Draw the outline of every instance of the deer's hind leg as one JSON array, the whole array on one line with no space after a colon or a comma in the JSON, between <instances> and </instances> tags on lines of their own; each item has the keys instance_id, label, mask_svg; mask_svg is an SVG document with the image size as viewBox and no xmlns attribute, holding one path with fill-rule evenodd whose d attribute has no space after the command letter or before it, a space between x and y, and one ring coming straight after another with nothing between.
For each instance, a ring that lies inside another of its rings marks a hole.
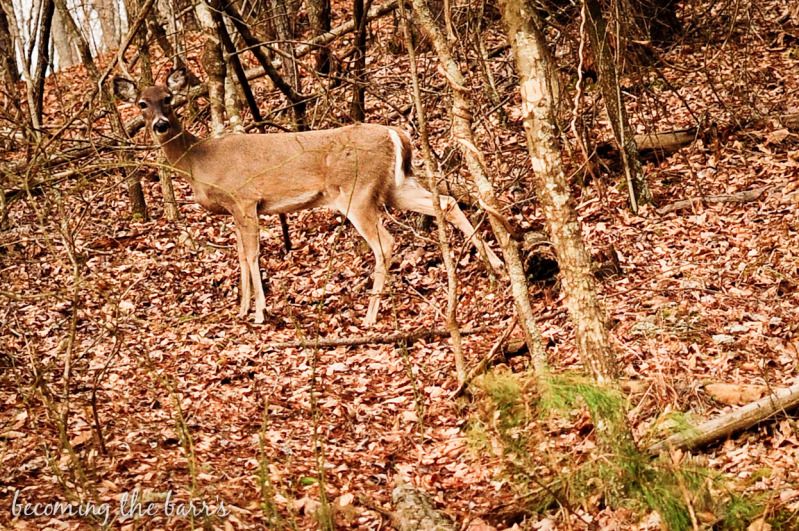
<instances>
[{"instance_id":1,"label":"deer's hind leg","mask_svg":"<svg viewBox=\"0 0 799 531\"><path fill-rule=\"evenodd\" d=\"M240 309L238 315L239 318L245 318L249 312L252 295L252 288L250 272L244 249L242 235L237 222L235 226L235 233L240 269L240 282L239 286L240 296Z\"/></svg>"},{"instance_id":2,"label":"deer's hind leg","mask_svg":"<svg viewBox=\"0 0 799 531\"><path fill-rule=\"evenodd\" d=\"M478 250L483 249L491 266L495 272L501 271L503 263L484 241L477 235L475 229L460 208L454 198L447 195L439 195L441 209L446 220L460 230L464 235ZM395 188L392 197L392 203L396 208L413 211L431 216L435 215L432 193L425 189L413 178L407 178L399 188Z\"/></svg>"}]
</instances>

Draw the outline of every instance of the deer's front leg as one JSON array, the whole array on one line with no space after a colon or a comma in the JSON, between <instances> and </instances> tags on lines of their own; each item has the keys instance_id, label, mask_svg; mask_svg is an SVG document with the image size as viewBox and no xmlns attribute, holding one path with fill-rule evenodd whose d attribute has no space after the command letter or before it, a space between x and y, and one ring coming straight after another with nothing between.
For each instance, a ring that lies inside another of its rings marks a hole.
<instances>
[{"instance_id":1,"label":"deer's front leg","mask_svg":"<svg viewBox=\"0 0 799 531\"><path fill-rule=\"evenodd\" d=\"M257 210L255 203L243 214L240 226L241 240L246 263L255 297L255 315L254 324L260 324L264 323L265 299L260 271L259 260L259 231Z\"/></svg>"}]
</instances>

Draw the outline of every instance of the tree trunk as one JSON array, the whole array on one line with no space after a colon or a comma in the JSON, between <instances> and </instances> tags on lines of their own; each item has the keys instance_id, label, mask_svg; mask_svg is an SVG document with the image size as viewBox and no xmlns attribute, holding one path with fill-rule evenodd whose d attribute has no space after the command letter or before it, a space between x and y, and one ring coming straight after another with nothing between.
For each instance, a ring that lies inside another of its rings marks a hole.
<instances>
[{"instance_id":1,"label":"tree trunk","mask_svg":"<svg viewBox=\"0 0 799 531\"><path fill-rule=\"evenodd\" d=\"M353 21L356 28L355 33L355 38L353 66L353 93L351 102L350 115L351 119L355 122L363 122L365 119L365 107L364 103L365 91L366 37L366 21L364 5L364 0L353 0Z\"/></svg>"},{"instance_id":2,"label":"tree trunk","mask_svg":"<svg viewBox=\"0 0 799 531\"><path fill-rule=\"evenodd\" d=\"M617 144L621 147L622 160L631 208L636 214L640 204L651 203L652 197L639 159L633 131L629 124L619 84L615 59L612 52L606 23L598 0L584 0L584 15L586 19L589 38L599 76L598 80L609 119Z\"/></svg>"},{"instance_id":3,"label":"tree trunk","mask_svg":"<svg viewBox=\"0 0 799 531\"><path fill-rule=\"evenodd\" d=\"M518 248L499 216L499 207L492 184L488 176L482 154L478 149L472 129L472 108L468 87L457 63L454 59L451 46L432 17L426 0L413 0L414 12L432 41L437 52L442 70L452 90L452 135L465 160L469 171L475 183L480 201L489 212L488 220L501 246L519 319L519 325L522 330L536 369L540 373L544 369L546 358L542 340L534 319L530 303L526 278Z\"/></svg>"},{"instance_id":4,"label":"tree trunk","mask_svg":"<svg viewBox=\"0 0 799 531\"><path fill-rule=\"evenodd\" d=\"M79 58L74 44L65 28L65 23L58 12L54 16L54 26L52 32L52 38L58 60L59 69L67 68L78 63L80 59Z\"/></svg>"},{"instance_id":5,"label":"tree trunk","mask_svg":"<svg viewBox=\"0 0 799 531\"><path fill-rule=\"evenodd\" d=\"M331 13L330 0L307 0L307 7L309 19L314 37L330 31L331 27ZM317 50L315 70L322 75L326 75L330 73L330 52L328 46L322 46Z\"/></svg>"},{"instance_id":6,"label":"tree trunk","mask_svg":"<svg viewBox=\"0 0 799 531\"><path fill-rule=\"evenodd\" d=\"M162 195L164 210L164 217L170 221L174 221L180 218L180 214L175 195L171 171L164 165L158 169L159 179ZM138 41L140 61L140 86L150 86L154 84L148 40L148 29L145 25L139 34ZM161 152L158 158L163 162L165 159ZM151 16L145 13L145 17L149 18Z\"/></svg>"},{"instance_id":7,"label":"tree trunk","mask_svg":"<svg viewBox=\"0 0 799 531\"><path fill-rule=\"evenodd\" d=\"M229 128L231 132L238 134L246 133L241 114L241 103L239 97L239 90L245 93L245 97L253 97L249 87L234 44L227 30L221 5L219 0L208 0L208 3L220 44L225 65L224 93L225 111ZM256 121L261 122L260 112L256 104L253 117ZM237 85L236 78L239 82Z\"/></svg>"},{"instance_id":8,"label":"tree trunk","mask_svg":"<svg viewBox=\"0 0 799 531\"><path fill-rule=\"evenodd\" d=\"M103 49L106 51L114 49L118 47L121 38L119 9L117 0L95 0L94 5L99 20L102 33L102 39Z\"/></svg>"},{"instance_id":9,"label":"tree trunk","mask_svg":"<svg viewBox=\"0 0 799 531\"><path fill-rule=\"evenodd\" d=\"M251 89L234 43L229 34L222 15L222 7L218 0L210 0L215 24L216 24L221 44L225 52L226 60L235 75L253 117L261 133L265 132L261 113ZM238 101L236 90L236 84L229 72L226 78L226 105L229 110L228 115L231 119L231 124L235 127L233 113L240 114L240 105ZM284 243L284 249L286 253L291 251L291 243L286 214L282 213L279 216ZM244 132L244 128L241 124L241 131L235 132Z\"/></svg>"},{"instance_id":10,"label":"tree trunk","mask_svg":"<svg viewBox=\"0 0 799 531\"><path fill-rule=\"evenodd\" d=\"M552 87L554 68L541 28L539 16L533 4L527 0L502 0L503 17L519 74L523 123L536 183L536 193L543 210L558 260L568 310L575 329L578 350L585 368L599 385L614 389L617 385L617 364L605 323L604 313L598 302L590 257L584 245L580 227L560 158L560 147L556 128L555 99ZM602 412L598 407L594 421L601 439L605 445L618 451L634 448L632 434L623 411Z\"/></svg>"},{"instance_id":11,"label":"tree trunk","mask_svg":"<svg viewBox=\"0 0 799 531\"><path fill-rule=\"evenodd\" d=\"M20 73L15 60L15 47L13 34L9 26L9 21L4 8L0 6L0 72L2 75L2 82L6 85L5 95L13 112L7 117L13 122L18 122L24 116L17 91L17 83L20 78Z\"/></svg>"},{"instance_id":12,"label":"tree trunk","mask_svg":"<svg viewBox=\"0 0 799 531\"><path fill-rule=\"evenodd\" d=\"M19 31L19 27L13 7L10 2L1 2L0 7L7 22L7 29L12 49L10 55L3 55L4 59L12 64L7 65L6 73L15 71L24 79L26 92L25 99L27 104L26 120L27 125L26 132L29 131L35 137L39 136L40 121L35 114L35 87L30 62L25 52L24 43ZM15 56L19 58L19 68L14 60ZM14 86L15 81L9 86ZM23 113L21 102L20 109Z\"/></svg>"},{"instance_id":13,"label":"tree trunk","mask_svg":"<svg viewBox=\"0 0 799 531\"><path fill-rule=\"evenodd\" d=\"M147 17L147 27L150 33L155 39L164 56L171 58L173 64L173 68L184 68L191 77L191 72L187 67L183 54L178 52L170 42L166 32L162 23L158 16L158 10L152 10ZM189 85L195 84L190 82Z\"/></svg>"},{"instance_id":14,"label":"tree trunk","mask_svg":"<svg viewBox=\"0 0 799 531\"><path fill-rule=\"evenodd\" d=\"M221 44L212 12L207 0L203 0L196 5L196 12L198 20L205 34L205 42L202 57L202 63L208 77L208 94L212 126L212 134L215 138L223 135L225 128L225 105L224 84L226 69L222 54Z\"/></svg>"},{"instance_id":15,"label":"tree trunk","mask_svg":"<svg viewBox=\"0 0 799 531\"><path fill-rule=\"evenodd\" d=\"M293 26L291 22L292 18L296 16L296 12L293 10L289 0L269 0L270 9L275 31L279 40L278 47L285 55L283 59L284 71L288 82L295 91L300 91L301 87L298 68L296 63L294 46L293 42L294 36Z\"/></svg>"},{"instance_id":16,"label":"tree trunk","mask_svg":"<svg viewBox=\"0 0 799 531\"><path fill-rule=\"evenodd\" d=\"M37 49L38 53L33 83L34 105L34 123L37 128L41 127L43 108L43 101L46 73L50 63L50 59L49 54L52 23L55 11L55 5L53 0L43 0L41 7L41 17L38 30Z\"/></svg>"},{"instance_id":17,"label":"tree trunk","mask_svg":"<svg viewBox=\"0 0 799 531\"><path fill-rule=\"evenodd\" d=\"M15 60L14 42L13 35L9 26L9 21L5 12L5 8L0 7L0 68L4 76L4 80L10 87L14 86L20 77L19 71Z\"/></svg>"},{"instance_id":18,"label":"tree trunk","mask_svg":"<svg viewBox=\"0 0 799 531\"><path fill-rule=\"evenodd\" d=\"M238 92L239 88L231 72L232 66L229 59L226 62L227 73L225 79L225 111L227 116L229 128L232 133L239 134L246 134L246 129L244 126L241 114L241 105Z\"/></svg>"},{"instance_id":19,"label":"tree trunk","mask_svg":"<svg viewBox=\"0 0 799 531\"><path fill-rule=\"evenodd\" d=\"M78 49L81 60L96 85L100 78L100 73L93 59L88 44L80 32L66 5L66 0L54 0L65 26L65 30L70 34ZM142 187L136 171L127 171L127 169L131 162L131 154L126 150L121 150L120 155L123 171L126 175L125 179L131 206L131 211L134 218L147 219L147 209ZM101 84L101 97L102 103L109 116L112 130L115 135L122 138L128 138L124 125L115 104L114 97L108 88L106 84Z\"/></svg>"},{"instance_id":20,"label":"tree trunk","mask_svg":"<svg viewBox=\"0 0 799 531\"><path fill-rule=\"evenodd\" d=\"M598 303L590 256L585 247L572 196L563 169L560 157L561 151L555 123L555 98L553 94L551 80L556 73L540 28L537 11L524 0L503 0L503 16L514 55L520 81L523 123L536 184L536 193L544 213L561 272L566 301L575 330L579 351L586 368L599 383L613 382L617 372L614 354L610 345L603 312Z\"/></svg>"}]
</instances>

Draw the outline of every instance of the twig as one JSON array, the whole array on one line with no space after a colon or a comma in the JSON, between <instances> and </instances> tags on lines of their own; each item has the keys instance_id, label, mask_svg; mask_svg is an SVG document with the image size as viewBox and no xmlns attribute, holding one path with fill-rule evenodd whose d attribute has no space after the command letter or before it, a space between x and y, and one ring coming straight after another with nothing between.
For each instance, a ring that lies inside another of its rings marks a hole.
<instances>
[{"instance_id":1,"label":"twig","mask_svg":"<svg viewBox=\"0 0 799 531\"><path fill-rule=\"evenodd\" d=\"M312 340L301 340L267 343L263 345L265 349L301 348L322 348L342 346L356 346L374 344L395 344L403 342L412 343L421 339L428 339L450 337L450 331L443 329L419 329L409 332L400 332L388 334L376 334L365 336L357 336L338 338L328 338ZM492 328L487 326L471 329L461 330L461 335L479 334L489 332Z\"/></svg>"}]
</instances>

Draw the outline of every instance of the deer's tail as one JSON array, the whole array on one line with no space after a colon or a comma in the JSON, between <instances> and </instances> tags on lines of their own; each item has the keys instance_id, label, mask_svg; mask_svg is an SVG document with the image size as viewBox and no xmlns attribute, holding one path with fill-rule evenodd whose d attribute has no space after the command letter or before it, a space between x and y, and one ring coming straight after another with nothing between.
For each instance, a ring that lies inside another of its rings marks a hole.
<instances>
[{"instance_id":1,"label":"deer's tail","mask_svg":"<svg viewBox=\"0 0 799 531\"><path fill-rule=\"evenodd\" d=\"M407 177L412 176L412 166L411 164L412 150L410 139L406 133L400 130L393 128L389 128L388 132L395 149L394 180L396 187L401 187Z\"/></svg>"}]
</instances>

